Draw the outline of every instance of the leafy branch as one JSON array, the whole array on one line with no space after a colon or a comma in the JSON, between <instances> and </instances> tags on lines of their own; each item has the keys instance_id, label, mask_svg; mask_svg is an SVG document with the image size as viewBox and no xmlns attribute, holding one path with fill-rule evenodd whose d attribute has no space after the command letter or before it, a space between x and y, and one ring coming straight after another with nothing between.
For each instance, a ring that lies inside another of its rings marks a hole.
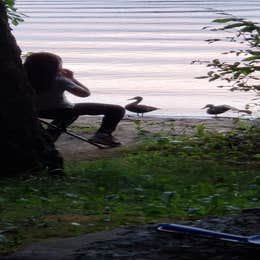
<instances>
[{"instance_id":1,"label":"leafy branch","mask_svg":"<svg viewBox=\"0 0 260 260\"><path fill-rule=\"evenodd\" d=\"M260 86L260 39L260 28L259 24L242 18L238 18L226 13L227 17L213 20L213 23L218 24L218 27L211 28L205 27L202 29L208 29L211 31L225 31L233 33L233 36L230 36L222 38L208 39L209 44L219 41L226 41L236 43L243 46L243 48L238 50L231 50L222 54L229 54L234 55L237 61L231 62L220 61L218 58L211 61L206 61L207 65L210 69L206 76L198 77L196 78L208 78L209 81L213 81L218 80L227 82L226 86L222 84L217 87L229 87L231 91L237 90L244 91L255 91L259 96Z\"/></svg>"},{"instance_id":2,"label":"leafy branch","mask_svg":"<svg viewBox=\"0 0 260 260\"><path fill-rule=\"evenodd\" d=\"M17 11L17 8L15 6L15 0L4 0L5 5L6 7L8 18L11 22L15 26L19 24L19 23L24 21L23 17L25 17L25 15Z\"/></svg>"}]
</instances>

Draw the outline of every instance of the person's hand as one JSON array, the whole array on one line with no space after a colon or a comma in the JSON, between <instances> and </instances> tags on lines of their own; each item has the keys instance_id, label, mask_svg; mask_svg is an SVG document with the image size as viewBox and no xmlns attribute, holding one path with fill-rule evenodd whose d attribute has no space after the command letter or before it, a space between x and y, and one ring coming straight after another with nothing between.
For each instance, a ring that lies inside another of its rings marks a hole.
<instances>
[{"instance_id":1,"label":"person's hand","mask_svg":"<svg viewBox=\"0 0 260 260\"><path fill-rule=\"evenodd\" d=\"M74 77L74 75L72 71L68 69L67 69L64 68L60 70L60 75L70 79L73 79Z\"/></svg>"}]
</instances>

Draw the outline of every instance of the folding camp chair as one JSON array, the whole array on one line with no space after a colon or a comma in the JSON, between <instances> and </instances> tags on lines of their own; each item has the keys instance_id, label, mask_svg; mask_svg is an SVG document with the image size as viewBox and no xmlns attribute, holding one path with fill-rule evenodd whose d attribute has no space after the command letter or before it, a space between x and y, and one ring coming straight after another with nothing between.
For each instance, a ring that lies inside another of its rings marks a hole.
<instances>
[{"instance_id":1,"label":"folding camp chair","mask_svg":"<svg viewBox=\"0 0 260 260\"><path fill-rule=\"evenodd\" d=\"M62 132L73 137L88 143L99 148L99 149L103 149L111 147L110 146L106 146L96 143L93 142L87 138L77 134L71 131L66 129L62 129ZM41 123L53 128L58 129L58 127L50 123L45 121L46 120L39 119L39 120Z\"/></svg>"}]
</instances>

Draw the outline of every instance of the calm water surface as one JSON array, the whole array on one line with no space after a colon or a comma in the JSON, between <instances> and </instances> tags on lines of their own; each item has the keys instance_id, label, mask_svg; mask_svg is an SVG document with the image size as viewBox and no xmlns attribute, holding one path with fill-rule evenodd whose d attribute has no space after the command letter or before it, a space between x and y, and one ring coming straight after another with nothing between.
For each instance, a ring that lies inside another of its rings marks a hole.
<instances>
[{"instance_id":1,"label":"calm water surface","mask_svg":"<svg viewBox=\"0 0 260 260\"><path fill-rule=\"evenodd\" d=\"M166 1L124 0L44 0L16 0L19 11L27 15L25 22L14 28L13 32L23 52L34 51L48 51L56 53L63 57L64 66L75 71L75 76L91 89L92 95L87 98L79 98L69 95L69 99L74 102L104 102L124 105L128 103L127 99L139 95L144 97L143 103L162 108L149 115L170 116L204 116L206 112L200 109L207 103L232 105L242 108L253 96L247 93L231 93L227 90L219 89L215 87L218 83L213 84L195 77L207 74L207 68L203 65L191 65L192 60L209 60L219 57L223 51L230 50L232 44L222 42L215 44L207 44L206 39L218 37L219 33L202 30L203 26L208 26L213 19L224 17L220 13L224 11L238 16L260 22L260 0L254 0L243 1L237 0L228 0L224 1L212 0L199 1L195 0L185 1L170 0Z\"/></svg>"}]
</instances>

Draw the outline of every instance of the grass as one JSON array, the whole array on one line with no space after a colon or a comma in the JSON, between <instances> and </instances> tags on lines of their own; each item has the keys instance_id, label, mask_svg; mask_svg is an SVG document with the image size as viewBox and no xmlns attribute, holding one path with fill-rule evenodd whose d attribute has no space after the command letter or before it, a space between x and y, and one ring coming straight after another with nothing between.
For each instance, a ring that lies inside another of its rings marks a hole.
<instances>
[{"instance_id":1,"label":"grass","mask_svg":"<svg viewBox=\"0 0 260 260\"><path fill-rule=\"evenodd\" d=\"M150 137L146 135L144 143L139 147L121 155L120 157L83 162L69 162L66 166L66 177L62 179L51 178L44 174L12 180L0 180L0 255L15 250L19 247L47 238L76 236L100 230L110 229L121 226L126 226L147 223L154 223L184 219L198 219L208 216L219 216L230 213L238 212L244 208L258 207L260 199L260 171L258 145L260 135L259 131L244 127L238 131L234 131L224 134L206 132L203 126L199 126L195 134L191 136L173 137L160 134Z\"/></svg>"}]
</instances>

